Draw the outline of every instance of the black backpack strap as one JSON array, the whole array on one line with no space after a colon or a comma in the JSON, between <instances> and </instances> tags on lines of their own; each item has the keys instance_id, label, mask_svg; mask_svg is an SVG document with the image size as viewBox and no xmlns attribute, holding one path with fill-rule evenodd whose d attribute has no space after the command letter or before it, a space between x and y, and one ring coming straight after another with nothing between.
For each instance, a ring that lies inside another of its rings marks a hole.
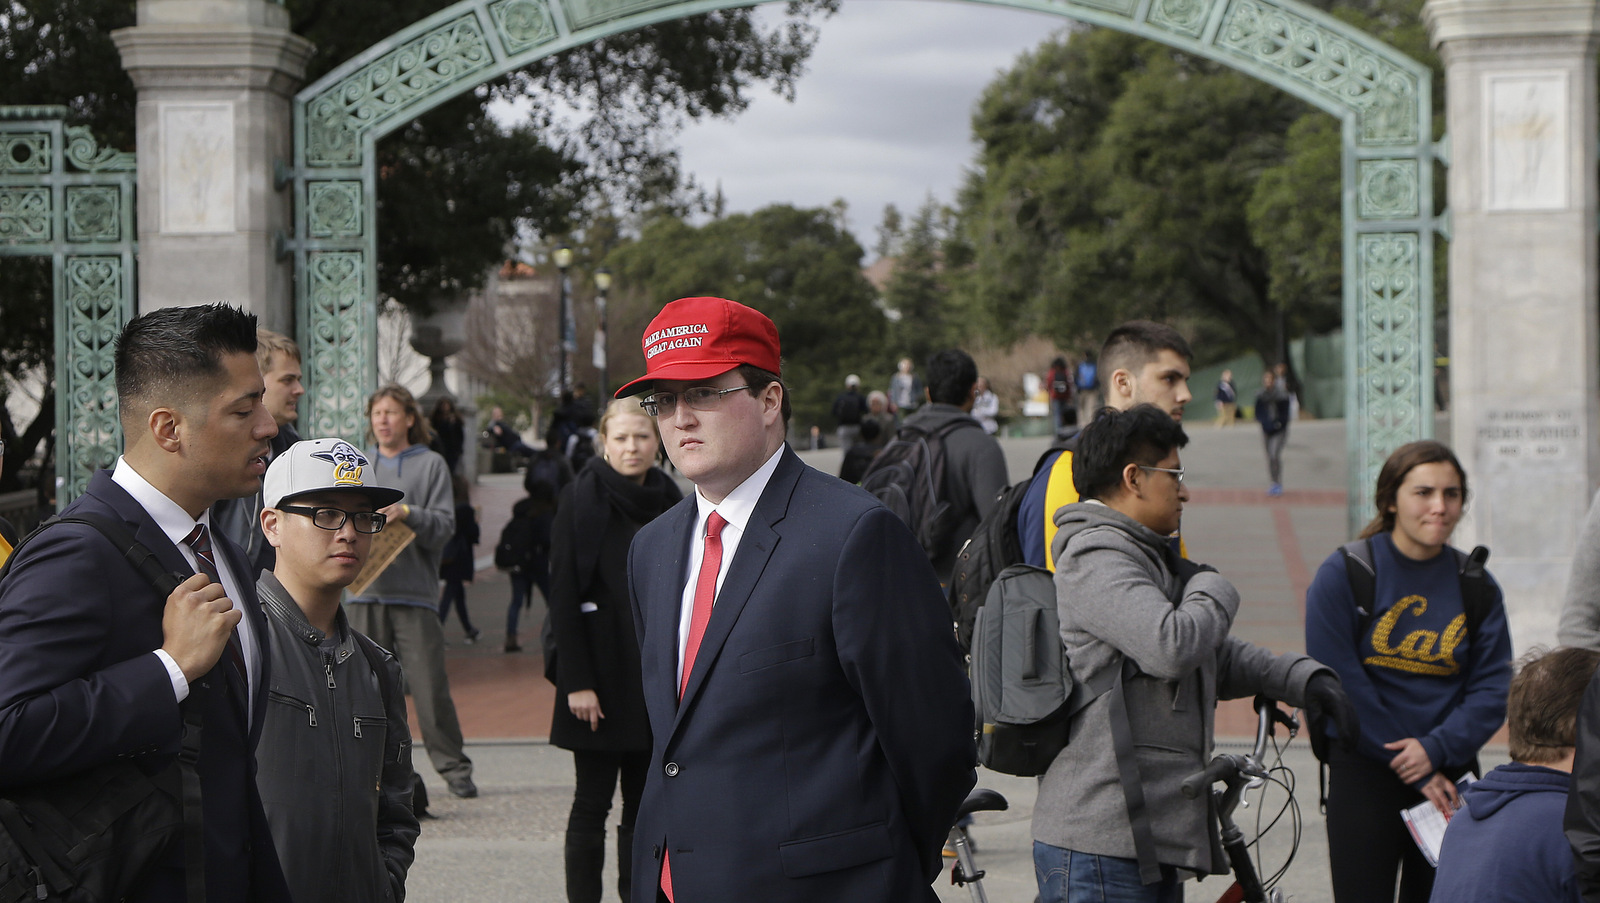
<instances>
[{"instance_id":1,"label":"black backpack strap","mask_svg":"<svg viewBox=\"0 0 1600 903\"><path fill-rule=\"evenodd\" d=\"M202 742L203 718L200 707L192 702L203 687L191 683L190 698L180 705L184 726L179 762L181 775L186 883L188 903L206 903L202 797L197 768ZM56 524L73 523L89 526L101 534L164 600L189 576L166 570L152 551L137 539L121 520L88 513L76 513L47 518L17 544L12 554L0 569L0 580L4 579L18 558L17 552L32 539Z\"/></svg>"},{"instance_id":2,"label":"black backpack strap","mask_svg":"<svg viewBox=\"0 0 1600 903\"><path fill-rule=\"evenodd\" d=\"M392 709L396 701L400 696L400 688L394 684L384 658L388 653L372 640L350 627L350 632L354 639L357 647L361 650L379 685L380 692L386 713Z\"/></svg>"},{"instance_id":3,"label":"black backpack strap","mask_svg":"<svg viewBox=\"0 0 1600 903\"><path fill-rule=\"evenodd\" d=\"M1376 592L1376 578L1374 556L1370 538L1354 540L1345 544L1340 549L1345 561L1347 579L1351 588L1358 621L1357 639L1364 635L1372 619Z\"/></svg>"},{"instance_id":4,"label":"black backpack strap","mask_svg":"<svg viewBox=\"0 0 1600 903\"><path fill-rule=\"evenodd\" d=\"M1149 811L1145 797L1142 780L1135 757L1130 718L1123 689L1124 677L1133 667L1131 662L1125 658L1115 672L1110 691L1110 727L1118 770L1128 812L1142 885L1151 885L1161 881L1161 870L1157 859Z\"/></svg>"},{"instance_id":5,"label":"black backpack strap","mask_svg":"<svg viewBox=\"0 0 1600 903\"><path fill-rule=\"evenodd\" d=\"M1459 580L1469 639L1475 637L1479 628L1496 602L1496 591L1484 567L1491 552L1484 546L1478 545L1469 553L1463 553L1457 550L1459 569Z\"/></svg>"}]
</instances>

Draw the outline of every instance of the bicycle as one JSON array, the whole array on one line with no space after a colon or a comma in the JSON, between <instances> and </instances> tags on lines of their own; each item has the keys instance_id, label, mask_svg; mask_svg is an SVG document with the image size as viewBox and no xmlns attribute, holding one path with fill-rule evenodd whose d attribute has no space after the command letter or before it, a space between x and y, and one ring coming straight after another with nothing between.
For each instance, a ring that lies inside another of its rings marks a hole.
<instances>
[{"instance_id":1,"label":"bicycle","mask_svg":"<svg viewBox=\"0 0 1600 903\"><path fill-rule=\"evenodd\" d=\"M1218 903L1283 903L1285 894L1275 885L1287 872L1300 843L1301 822L1298 804L1294 797L1293 774L1282 762L1282 748L1276 743L1274 723L1285 725L1292 741L1300 726L1297 718L1279 708L1272 700L1257 695L1254 705L1259 719L1253 750L1245 755L1217 754L1205 770L1184 780L1180 790L1188 799L1195 799L1208 786L1221 782L1222 788L1212 788L1222 843L1237 880L1218 899ZM1266 827L1261 828L1258 808L1256 839L1246 842L1243 832L1233 819L1233 814L1245 799L1245 792L1269 782L1276 784L1287 793L1287 801ZM1263 882L1250 849L1280 820L1286 811L1292 814L1292 844L1288 857L1280 869ZM1262 762L1270 738L1276 758L1274 765L1268 769ZM1288 777L1282 778L1275 776L1279 771Z\"/></svg>"},{"instance_id":2,"label":"bicycle","mask_svg":"<svg viewBox=\"0 0 1600 903\"><path fill-rule=\"evenodd\" d=\"M985 873L976 866L971 840L965 828L960 826L960 822L972 813L980 811L1005 811L1010 805L1003 795L991 789L977 788L970 793L958 811L957 826L951 829L950 842L956 854L956 860L951 872L951 881L954 885L967 887L974 903L989 903L981 883Z\"/></svg>"}]
</instances>

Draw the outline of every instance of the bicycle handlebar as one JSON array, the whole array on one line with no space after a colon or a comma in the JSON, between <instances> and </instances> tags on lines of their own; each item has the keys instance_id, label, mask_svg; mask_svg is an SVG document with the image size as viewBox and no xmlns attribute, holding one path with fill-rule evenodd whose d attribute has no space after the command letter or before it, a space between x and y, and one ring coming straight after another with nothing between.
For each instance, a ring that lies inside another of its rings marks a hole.
<instances>
[{"instance_id":1,"label":"bicycle handlebar","mask_svg":"<svg viewBox=\"0 0 1600 903\"><path fill-rule=\"evenodd\" d=\"M1190 776L1182 782L1181 791L1185 797L1192 800L1198 798L1213 782L1229 780L1241 771L1240 757L1228 755L1217 755L1205 770Z\"/></svg>"},{"instance_id":2,"label":"bicycle handlebar","mask_svg":"<svg viewBox=\"0 0 1600 903\"><path fill-rule=\"evenodd\" d=\"M1192 775L1183 781L1180 789L1186 798L1195 799L1210 785L1220 781L1231 785L1244 783L1240 778L1264 777L1266 771L1260 764L1273 730L1273 723L1281 723L1289 730L1291 737L1298 731L1299 722L1293 715L1284 711L1272 700L1258 695L1254 701L1258 722L1254 746L1249 755L1218 754L1203 771Z\"/></svg>"}]
</instances>

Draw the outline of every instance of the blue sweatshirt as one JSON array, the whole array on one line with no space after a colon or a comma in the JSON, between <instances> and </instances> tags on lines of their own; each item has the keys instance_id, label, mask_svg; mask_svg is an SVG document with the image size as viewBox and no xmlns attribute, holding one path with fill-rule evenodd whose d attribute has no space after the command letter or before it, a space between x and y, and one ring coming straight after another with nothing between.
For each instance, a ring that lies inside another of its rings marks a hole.
<instances>
[{"instance_id":1,"label":"blue sweatshirt","mask_svg":"<svg viewBox=\"0 0 1600 903\"><path fill-rule=\"evenodd\" d=\"M1366 631L1358 636L1359 622L1343 556L1338 550L1323 562L1306 595L1306 653L1336 671L1361 720L1360 754L1387 764L1395 755L1382 744L1414 736L1421 742L1435 768L1467 765L1504 721L1511 673L1511 642L1498 584L1494 586L1494 602L1475 635L1467 635L1456 553L1448 548L1429 561L1414 561L1397 552L1388 533L1371 538L1377 577L1373 616Z\"/></svg>"},{"instance_id":2,"label":"blue sweatshirt","mask_svg":"<svg viewBox=\"0 0 1600 903\"><path fill-rule=\"evenodd\" d=\"M1497 767L1463 793L1464 807L1451 820L1444 838L1431 898L1432 903L1569 903L1579 902L1575 859L1561 828L1569 784L1569 774L1541 766L1513 763Z\"/></svg>"}]
</instances>

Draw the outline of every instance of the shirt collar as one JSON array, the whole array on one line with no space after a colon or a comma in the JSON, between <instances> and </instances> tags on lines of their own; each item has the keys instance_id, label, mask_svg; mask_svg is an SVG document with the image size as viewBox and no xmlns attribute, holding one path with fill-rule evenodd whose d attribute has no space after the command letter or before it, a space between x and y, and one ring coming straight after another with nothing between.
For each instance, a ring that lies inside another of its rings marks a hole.
<instances>
[{"instance_id":1,"label":"shirt collar","mask_svg":"<svg viewBox=\"0 0 1600 903\"><path fill-rule=\"evenodd\" d=\"M718 512L726 522L734 526L743 533L764 490L776 469L786 446L781 445L764 464L725 497L720 504L712 504L696 487L696 495L698 515L697 525L705 522L712 511Z\"/></svg>"},{"instance_id":2,"label":"shirt collar","mask_svg":"<svg viewBox=\"0 0 1600 903\"><path fill-rule=\"evenodd\" d=\"M112 474L112 479L140 504L174 545L181 547L197 523L207 523L209 531L209 509L197 520L190 517L184 509L151 484L120 456Z\"/></svg>"}]
</instances>

